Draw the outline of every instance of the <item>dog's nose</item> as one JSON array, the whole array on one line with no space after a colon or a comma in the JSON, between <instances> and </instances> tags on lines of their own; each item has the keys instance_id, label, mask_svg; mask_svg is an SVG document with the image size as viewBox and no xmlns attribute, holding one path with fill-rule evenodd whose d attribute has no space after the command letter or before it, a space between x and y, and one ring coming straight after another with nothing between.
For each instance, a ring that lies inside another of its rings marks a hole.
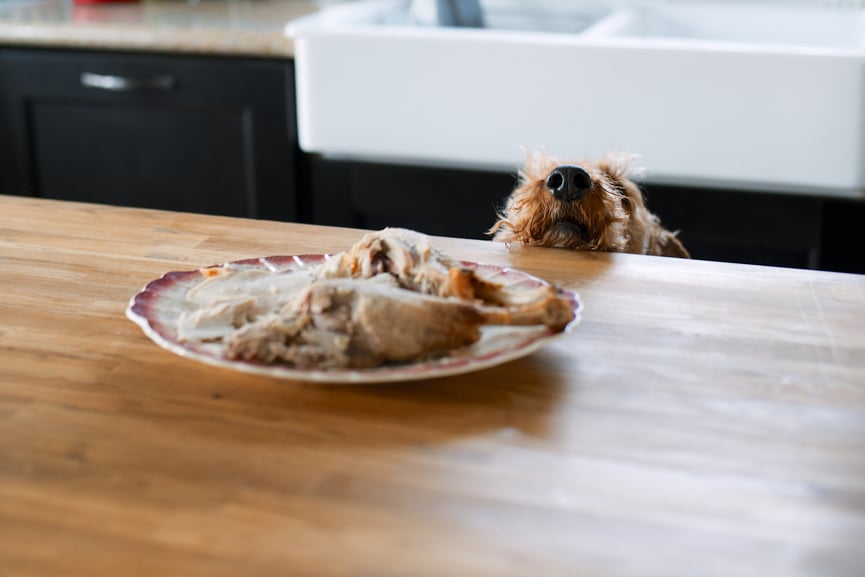
<instances>
[{"instance_id":1,"label":"dog's nose","mask_svg":"<svg viewBox=\"0 0 865 577\"><path fill-rule=\"evenodd\" d=\"M560 200L567 201L572 201L582 198L592 188L592 180L588 173L583 169L574 165L564 165L554 168L548 175L546 181L546 186L554 197Z\"/></svg>"}]
</instances>

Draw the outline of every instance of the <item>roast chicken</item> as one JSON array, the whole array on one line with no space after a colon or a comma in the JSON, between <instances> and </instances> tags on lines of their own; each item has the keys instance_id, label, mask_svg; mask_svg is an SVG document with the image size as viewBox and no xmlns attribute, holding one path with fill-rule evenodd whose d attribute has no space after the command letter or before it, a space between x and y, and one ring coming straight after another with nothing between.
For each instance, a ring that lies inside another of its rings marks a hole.
<instances>
[{"instance_id":1,"label":"roast chicken","mask_svg":"<svg viewBox=\"0 0 865 577\"><path fill-rule=\"evenodd\" d=\"M560 296L556 288L543 283L529 290L512 291L500 284L482 278L474 271L432 246L428 237L406 229L387 229L369 234L344 253L338 253L316 268L293 279L241 279L262 294L245 294L238 283L223 282L231 291L214 291L220 279L207 279L207 290L193 289L190 294L213 301L211 307L204 303L180 325L186 338L202 337L222 345L225 357L265 363L280 363L299 368L371 368L386 364L412 362L439 357L477 342L485 325L541 325L560 332L575 318L570 301ZM249 270L224 274L251 275Z\"/></svg>"},{"instance_id":2,"label":"roast chicken","mask_svg":"<svg viewBox=\"0 0 865 577\"><path fill-rule=\"evenodd\" d=\"M227 342L229 357L268 362L282 362L299 367L338 368L369 368L386 364L435 358L455 349L476 343L481 336L482 325L547 325L561 329L574 317L569 304L561 299L548 299L533 305L513 308L484 306L471 301L446 299L400 288L391 277L379 275L370 279L326 279L313 282L300 296L291 310L265 316L232 333Z\"/></svg>"}]
</instances>

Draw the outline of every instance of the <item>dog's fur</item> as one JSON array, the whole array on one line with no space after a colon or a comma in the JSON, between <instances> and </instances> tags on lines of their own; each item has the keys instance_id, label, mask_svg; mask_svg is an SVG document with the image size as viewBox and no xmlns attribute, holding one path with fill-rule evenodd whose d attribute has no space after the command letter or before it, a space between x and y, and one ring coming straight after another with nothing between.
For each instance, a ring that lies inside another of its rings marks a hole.
<instances>
[{"instance_id":1,"label":"dog's fur","mask_svg":"<svg viewBox=\"0 0 865 577\"><path fill-rule=\"evenodd\" d=\"M591 177L591 185L584 197L569 201L555 198L545 183L549 174L558 167L567 164L559 159L537 153L529 156L517 186L508 198L498 220L488 232L496 239L508 243L516 242L527 245L539 245L591 251L622 252L689 258L689 254L674 233L663 228L658 217L646 208L641 190L631 179L630 159L608 156L596 162L571 163L583 169Z\"/></svg>"}]
</instances>

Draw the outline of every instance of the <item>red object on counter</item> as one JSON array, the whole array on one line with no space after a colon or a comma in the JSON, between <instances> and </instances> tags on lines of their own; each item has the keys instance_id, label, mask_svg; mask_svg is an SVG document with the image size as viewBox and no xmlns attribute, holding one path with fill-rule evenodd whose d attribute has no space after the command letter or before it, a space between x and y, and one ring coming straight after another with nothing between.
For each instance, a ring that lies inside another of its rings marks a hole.
<instances>
[{"instance_id":1,"label":"red object on counter","mask_svg":"<svg viewBox=\"0 0 865 577\"><path fill-rule=\"evenodd\" d=\"M104 23L133 22L140 22L143 18L144 5L139 0L73 0L71 15L73 22Z\"/></svg>"}]
</instances>

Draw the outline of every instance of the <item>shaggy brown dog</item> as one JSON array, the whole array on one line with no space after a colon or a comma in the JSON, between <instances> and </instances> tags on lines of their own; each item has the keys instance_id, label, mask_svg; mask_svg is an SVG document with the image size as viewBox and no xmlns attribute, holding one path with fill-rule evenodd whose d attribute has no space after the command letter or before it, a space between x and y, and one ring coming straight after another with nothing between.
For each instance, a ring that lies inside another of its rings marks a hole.
<instances>
[{"instance_id":1,"label":"shaggy brown dog","mask_svg":"<svg viewBox=\"0 0 865 577\"><path fill-rule=\"evenodd\" d=\"M646 208L641 190L631 179L630 162L626 159L609 156L597 162L583 162L578 165L564 163L557 159L538 154L529 156L517 187L508 198L498 221L490 230L495 240L582 250L635 253L689 258L689 254L673 233L663 228L658 217Z\"/></svg>"}]
</instances>

